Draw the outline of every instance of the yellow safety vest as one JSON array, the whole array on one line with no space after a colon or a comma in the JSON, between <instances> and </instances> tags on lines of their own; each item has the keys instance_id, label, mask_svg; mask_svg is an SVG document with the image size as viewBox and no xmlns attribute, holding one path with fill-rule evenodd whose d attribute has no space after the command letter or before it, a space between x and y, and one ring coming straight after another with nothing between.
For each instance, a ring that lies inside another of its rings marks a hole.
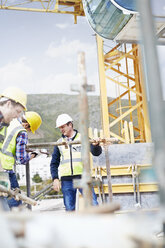
<instances>
[{"instance_id":1,"label":"yellow safety vest","mask_svg":"<svg viewBox=\"0 0 165 248\"><path fill-rule=\"evenodd\" d=\"M0 172L2 170L1 161L2 154L1 151L4 140L7 132L7 128L8 127L4 126L0 129Z\"/></svg>"},{"instance_id":2,"label":"yellow safety vest","mask_svg":"<svg viewBox=\"0 0 165 248\"><path fill-rule=\"evenodd\" d=\"M8 128L7 129L7 133L4 141L2 147L1 152L1 164L3 169L9 170L13 170L14 168L15 161L16 147L16 140L17 136L20 131L26 131L16 118L10 124Z\"/></svg>"},{"instance_id":3,"label":"yellow safety vest","mask_svg":"<svg viewBox=\"0 0 165 248\"><path fill-rule=\"evenodd\" d=\"M0 152L6 135L7 129L7 127L5 126L1 128L0 131Z\"/></svg>"},{"instance_id":4,"label":"yellow safety vest","mask_svg":"<svg viewBox=\"0 0 165 248\"><path fill-rule=\"evenodd\" d=\"M67 148L64 146L60 146L58 147L60 151L61 156L61 160L59 168L59 176L61 177L66 176L81 175L83 171L83 166L81 158L81 144L77 144L73 145L69 145ZM78 132L74 140L74 141L79 140L80 140L80 135ZM63 142L66 140L63 138L61 138L57 141L59 142Z\"/></svg>"}]
</instances>

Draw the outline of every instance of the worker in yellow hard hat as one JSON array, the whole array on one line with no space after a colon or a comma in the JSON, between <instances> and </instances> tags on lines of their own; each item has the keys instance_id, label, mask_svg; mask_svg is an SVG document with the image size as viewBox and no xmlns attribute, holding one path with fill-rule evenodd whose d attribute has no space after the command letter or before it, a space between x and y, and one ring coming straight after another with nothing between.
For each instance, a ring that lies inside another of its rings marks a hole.
<instances>
[{"instance_id":1,"label":"worker in yellow hard hat","mask_svg":"<svg viewBox=\"0 0 165 248\"><path fill-rule=\"evenodd\" d=\"M17 118L20 116L23 110L26 110L27 97L25 93L20 89L15 87L8 87L10 88L6 88L0 95L0 122L7 123L8 125L12 119Z\"/></svg>"},{"instance_id":2,"label":"worker in yellow hard hat","mask_svg":"<svg viewBox=\"0 0 165 248\"><path fill-rule=\"evenodd\" d=\"M22 118L22 124L27 131L31 131L34 135L35 132L40 126L42 122L42 120L39 114L35 112L31 111L27 111L26 113L25 111L25 115Z\"/></svg>"},{"instance_id":3,"label":"worker in yellow hard hat","mask_svg":"<svg viewBox=\"0 0 165 248\"><path fill-rule=\"evenodd\" d=\"M28 140L28 136L27 132L32 131L32 133L36 133L35 132L40 126L42 122L42 120L39 114L35 112L32 111L28 111L21 117L21 121L20 119L15 119L12 121L7 129L7 133L4 142L2 146L2 156L1 160L2 168L9 174L9 178L11 186L11 189L19 188L19 186L14 169L14 165L15 165L17 161L17 164L24 164L26 165L28 161L34 158L38 154L34 153L29 153L26 151L26 147ZM22 204L22 202L20 201L16 201L13 197L12 199L8 201L8 203L10 208L18 206Z\"/></svg>"},{"instance_id":4,"label":"worker in yellow hard hat","mask_svg":"<svg viewBox=\"0 0 165 248\"><path fill-rule=\"evenodd\" d=\"M5 137L6 132L6 128L12 120L12 119L17 118L19 117L26 108L27 97L25 93L21 90L17 88L13 87L8 87L10 88L6 88L0 95L0 151Z\"/></svg>"},{"instance_id":5,"label":"worker in yellow hard hat","mask_svg":"<svg viewBox=\"0 0 165 248\"><path fill-rule=\"evenodd\" d=\"M8 188L10 187L10 183L8 178L8 174L3 171L1 164L1 159L2 155L1 154L1 150L7 131L7 127L12 120L14 118L15 118L19 117L26 108L27 97L25 93L20 89L15 87L9 87L4 90L0 95L0 184ZM0 191L0 203L6 211L8 209L8 205L6 203L6 198L1 196L2 196L6 195Z\"/></svg>"}]
</instances>

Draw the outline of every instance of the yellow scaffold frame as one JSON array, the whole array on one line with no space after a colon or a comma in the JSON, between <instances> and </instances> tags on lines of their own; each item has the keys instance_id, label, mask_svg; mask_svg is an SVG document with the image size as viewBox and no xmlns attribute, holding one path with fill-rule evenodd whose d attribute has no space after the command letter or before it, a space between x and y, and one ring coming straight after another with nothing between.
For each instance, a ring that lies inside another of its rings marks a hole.
<instances>
[{"instance_id":1,"label":"yellow scaffold frame","mask_svg":"<svg viewBox=\"0 0 165 248\"><path fill-rule=\"evenodd\" d=\"M148 142L151 142L151 135L149 119L148 117L147 100L144 84L143 76L140 59L140 47L136 44L132 44L132 49L127 50L127 44L118 44L104 55L104 43L102 38L98 35L96 36L98 53L98 58L100 81L100 97L102 113L102 124L105 137L113 137L118 139L120 143ZM108 83L112 83L117 85L118 89L118 96L114 99L108 102L107 85ZM111 112L111 108L114 104L118 104L118 111L117 115ZM132 65L133 75L129 71L128 60L132 60ZM114 72L120 77L125 79L121 81L112 76ZM127 97L127 105L124 106L121 100L123 97ZM121 63L124 64L125 72L122 71L121 67ZM118 131L113 131L115 126L117 130ZM135 97L132 100L132 95ZM135 113L133 116L133 112Z\"/></svg>"}]
</instances>

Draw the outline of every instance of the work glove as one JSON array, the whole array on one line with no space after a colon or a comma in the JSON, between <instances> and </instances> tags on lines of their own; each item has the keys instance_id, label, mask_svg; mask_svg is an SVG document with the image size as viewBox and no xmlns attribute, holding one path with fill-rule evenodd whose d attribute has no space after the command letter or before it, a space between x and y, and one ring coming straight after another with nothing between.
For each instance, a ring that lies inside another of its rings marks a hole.
<instances>
[{"instance_id":1,"label":"work glove","mask_svg":"<svg viewBox=\"0 0 165 248\"><path fill-rule=\"evenodd\" d=\"M34 158L39 154L35 151L34 151L30 153L32 154L30 155L34 155Z\"/></svg>"},{"instance_id":2,"label":"work glove","mask_svg":"<svg viewBox=\"0 0 165 248\"><path fill-rule=\"evenodd\" d=\"M37 149L35 150L30 153L31 157L31 159L34 158L39 155L39 150Z\"/></svg>"}]
</instances>

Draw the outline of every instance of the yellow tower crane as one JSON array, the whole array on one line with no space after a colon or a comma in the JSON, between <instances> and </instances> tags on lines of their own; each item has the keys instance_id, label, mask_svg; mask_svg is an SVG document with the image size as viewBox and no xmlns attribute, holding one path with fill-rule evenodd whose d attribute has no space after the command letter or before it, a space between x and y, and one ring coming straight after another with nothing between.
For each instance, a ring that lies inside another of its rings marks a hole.
<instances>
[{"instance_id":1,"label":"yellow tower crane","mask_svg":"<svg viewBox=\"0 0 165 248\"><path fill-rule=\"evenodd\" d=\"M84 16L84 12L82 2L81 0L66 0L68 1L62 0L26 0L28 1L16 0L13 1L9 0L2 0L0 4L0 9L6 10L10 10L29 11L35 12L50 13L70 14L74 16L74 23L77 23L77 16Z\"/></svg>"}]
</instances>

